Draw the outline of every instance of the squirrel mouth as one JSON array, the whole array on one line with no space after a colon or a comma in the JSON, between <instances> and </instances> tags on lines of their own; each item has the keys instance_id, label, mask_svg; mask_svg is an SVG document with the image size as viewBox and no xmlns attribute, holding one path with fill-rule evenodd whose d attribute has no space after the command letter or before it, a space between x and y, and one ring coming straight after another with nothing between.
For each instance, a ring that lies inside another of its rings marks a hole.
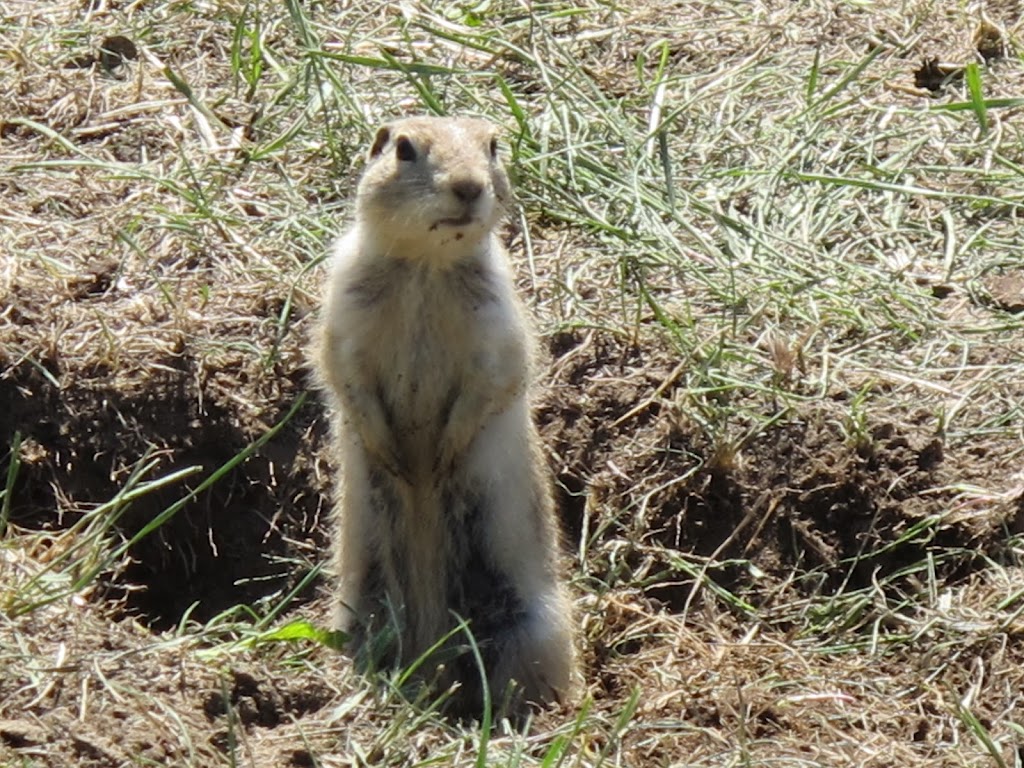
<instances>
[{"instance_id":1,"label":"squirrel mouth","mask_svg":"<svg viewBox=\"0 0 1024 768\"><path fill-rule=\"evenodd\" d=\"M437 220L430 228L430 231L434 231L441 227L458 227L470 224L475 218L468 212L459 217L450 217Z\"/></svg>"}]
</instances>

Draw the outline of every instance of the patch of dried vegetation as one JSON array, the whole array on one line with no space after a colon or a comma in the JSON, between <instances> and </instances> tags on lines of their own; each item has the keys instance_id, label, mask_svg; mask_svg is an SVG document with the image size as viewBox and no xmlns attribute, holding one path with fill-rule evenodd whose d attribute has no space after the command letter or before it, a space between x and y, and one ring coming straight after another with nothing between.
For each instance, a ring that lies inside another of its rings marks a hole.
<instances>
[{"instance_id":1,"label":"patch of dried vegetation","mask_svg":"<svg viewBox=\"0 0 1024 768\"><path fill-rule=\"evenodd\" d=\"M50 578L66 589L88 558L74 554L79 528L143 468L154 489L135 494L102 546L138 531L288 415L307 386L302 350L314 316L326 243L343 219L358 153L378 119L435 105L484 113L508 123L523 210L508 236L551 354L538 404L573 552L585 667L584 705L540 713L528 737L497 732L487 746L492 763L575 764L1013 765L1021 760L1022 596L1024 338L1019 306L1023 148L1016 106L990 110L987 134L964 111L935 109L967 98L955 77L930 90L914 83L923 60L963 66L983 56L988 99L1021 94L1017 2L945 7L935 3L670 2L533 8L497 2L472 14L418 3L258 8L246 3L0 2L0 100L0 440L18 448L16 477L5 488L0 580L0 761L32 765L403 765L476 762L482 739L355 677L342 659L318 645L255 641L282 609L323 621L311 584L326 547L328 467L322 452L323 419L310 401L253 457L234 466L87 587L28 611L23 598ZM132 41L138 55L112 59L102 51L116 35Z\"/></svg>"}]
</instances>

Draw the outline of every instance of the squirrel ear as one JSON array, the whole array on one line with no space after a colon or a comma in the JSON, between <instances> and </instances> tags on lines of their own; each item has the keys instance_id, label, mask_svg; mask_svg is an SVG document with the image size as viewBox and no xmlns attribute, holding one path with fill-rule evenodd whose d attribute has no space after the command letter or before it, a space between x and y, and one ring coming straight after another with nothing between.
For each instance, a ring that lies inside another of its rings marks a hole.
<instances>
[{"instance_id":1,"label":"squirrel ear","mask_svg":"<svg viewBox=\"0 0 1024 768\"><path fill-rule=\"evenodd\" d=\"M390 126L386 125L378 129L372 145L369 151L368 159L373 159L379 155L390 138Z\"/></svg>"}]
</instances>

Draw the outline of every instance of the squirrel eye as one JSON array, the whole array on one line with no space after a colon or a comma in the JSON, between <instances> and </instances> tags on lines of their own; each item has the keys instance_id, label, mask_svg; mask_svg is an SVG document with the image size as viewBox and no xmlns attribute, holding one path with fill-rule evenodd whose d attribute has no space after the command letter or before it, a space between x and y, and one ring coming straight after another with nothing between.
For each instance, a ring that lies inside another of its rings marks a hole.
<instances>
[{"instance_id":1,"label":"squirrel eye","mask_svg":"<svg viewBox=\"0 0 1024 768\"><path fill-rule=\"evenodd\" d=\"M396 141L396 156L399 161L406 162L412 162L416 160L417 154L415 147L410 139L404 136L400 136Z\"/></svg>"},{"instance_id":2,"label":"squirrel eye","mask_svg":"<svg viewBox=\"0 0 1024 768\"><path fill-rule=\"evenodd\" d=\"M496 159L498 151L498 142L497 138L492 137L490 141L489 149L491 157Z\"/></svg>"}]
</instances>

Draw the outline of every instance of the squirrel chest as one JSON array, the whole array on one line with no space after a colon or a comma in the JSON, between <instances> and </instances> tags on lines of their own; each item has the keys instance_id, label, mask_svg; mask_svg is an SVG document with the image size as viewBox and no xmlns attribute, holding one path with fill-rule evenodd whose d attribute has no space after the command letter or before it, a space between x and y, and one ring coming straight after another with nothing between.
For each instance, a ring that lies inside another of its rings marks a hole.
<instances>
[{"instance_id":1,"label":"squirrel chest","mask_svg":"<svg viewBox=\"0 0 1024 768\"><path fill-rule=\"evenodd\" d=\"M363 321L357 339L363 346L356 358L373 373L387 420L397 438L425 451L438 439L454 402L468 386L487 386L485 370L495 351L492 327L501 324L501 309L492 276L479 263L463 263L440 268L403 260L391 260L367 271L354 282L349 291Z\"/></svg>"}]
</instances>

